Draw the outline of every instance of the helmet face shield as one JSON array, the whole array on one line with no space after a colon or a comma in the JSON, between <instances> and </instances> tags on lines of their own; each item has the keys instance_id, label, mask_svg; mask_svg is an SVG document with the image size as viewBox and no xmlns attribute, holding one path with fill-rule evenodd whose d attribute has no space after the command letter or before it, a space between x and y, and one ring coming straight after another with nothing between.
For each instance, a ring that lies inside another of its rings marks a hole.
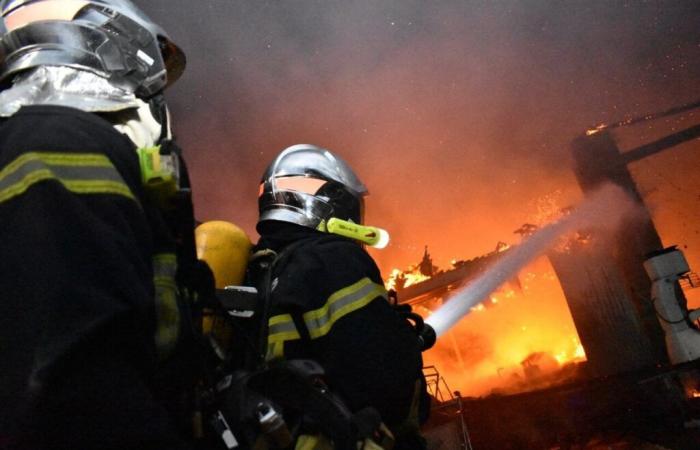
<instances>
[{"instance_id":1,"label":"helmet face shield","mask_svg":"<svg viewBox=\"0 0 700 450\"><path fill-rule=\"evenodd\" d=\"M36 22L53 20L68 21L73 20L81 9L90 3L86 1L72 0L57 0L31 3L25 0L13 2L5 8L3 8L3 19L4 31L9 32L13 31L23 26Z\"/></svg>"},{"instance_id":2,"label":"helmet face shield","mask_svg":"<svg viewBox=\"0 0 700 450\"><path fill-rule=\"evenodd\" d=\"M333 207L328 202L305 193L288 190L279 190L274 193L271 190L265 193L259 198L259 202L261 209L260 221L271 220L290 222L312 228L317 228L328 218L332 217L333 211Z\"/></svg>"},{"instance_id":3,"label":"helmet face shield","mask_svg":"<svg viewBox=\"0 0 700 450\"><path fill-rule=\"evenodd\" d=\"M0 43L0 81L5 81L14 74L36 67L45 66L64 66L91 71L107 79L114 85L143 98L148 98L160 92L180 76L185 66L184 54L169 38L166 33L128 0L0 0L2 16Z\"/></svg>"},{"instance_id":4,"label":"helmet face shield","mask_svg":"<svg viewBox=\"0 0 700 450\"><path fill-rule=\"evenodd\" d=\"M363 217L363 197L368 191L349 166L341 159L327 150L315 146L303 144L286 148L266 170L261 183L259 201L260 218L258 224L271 220L289 222L316 229L323 228L327 220L333 217L360 223Z\"/></svg>"}]
</instances>

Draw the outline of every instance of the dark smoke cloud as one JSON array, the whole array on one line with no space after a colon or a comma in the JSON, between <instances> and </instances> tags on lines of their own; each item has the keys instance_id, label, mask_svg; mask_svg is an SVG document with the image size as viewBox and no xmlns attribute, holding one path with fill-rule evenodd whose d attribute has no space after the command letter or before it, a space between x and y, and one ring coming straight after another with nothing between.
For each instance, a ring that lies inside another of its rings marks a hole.
<instances>
[{"instance_id":1,"label":"dark smoke cloud","mask_svg":"<svg viewBox=\"0 0 700 450\"><path fill-rule=\"evenodd\" d=\"M518 1L318 0L290 1L233 0L136 0L138 4L167 29L188 54L189 70L169 93L179 138L185 147L196 190L196 206L199 218L233 220L254 235L257 189L260 173L279 150L291 144L305 142L320 144L338 152L356 168L372 193L368 202L368 222L388 228L394 243L377 257L384 270L419 260L426 242L440 267L453 257L463 258L492 250L498 240L515 240L511 232L526 220L535 198L559 189L567 203L579 195L569 167L568 142L589 126L696 100L700 68L700 3L689 1Z\"/></svg>"}]
</instances>

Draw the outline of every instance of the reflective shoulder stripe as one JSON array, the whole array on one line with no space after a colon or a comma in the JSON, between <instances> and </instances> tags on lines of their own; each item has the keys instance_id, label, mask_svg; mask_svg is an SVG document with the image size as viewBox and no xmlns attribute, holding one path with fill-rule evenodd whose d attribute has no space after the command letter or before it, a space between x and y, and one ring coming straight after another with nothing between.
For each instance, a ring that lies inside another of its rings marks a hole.
<instances>
[{"instance_id":1,"label":"reflective shoulder stripe","mask_svg":"<svg viewBox=\"0 0 700 450\"><path fill-rule=\"evenodd\" d=\"M304 313L303 318L312 339L318 338L328 333L335 322L341 318L365 306L378 297L387 298L387 292L384 286L376 283L366 277L353 284L337 291L331 295L325 305L320 308Z\"/></svg>"},{"instance_id":2,"label":"reflective shoulder stripe","mask_svg":"<svg viewBox=\"0 0 700 450\"><path fill-rule=\"evenodd\" d=\"M328 333L335 322L346 315L363 307L378 297L387 298L387 292L383 285L372 282L369 278L365 277L357 282L333 293L322 307L302 314L311 339L319 338ZM285 342L300 339L301 337L290 314L275 315L269 319L268 338L268 344L266 360L270 360L283 357Z\"/></svg>"},{"instance_id":3,"label":"reflective shoulder stripe","mask_svg":"<svg viewBox=\"0 0 700 450\"><path fill-rule=\"evenodd\" d=\"M136 200L134 195L109 159L105 155L99 154L29 152L20 156L0 170L0 203L25 193L33 185L43 181L50 180L57 181L72 192L80 194L112 194L119 195Z\"/></svg>"},{"instance_id":4,"label":"reflective shoulder stripe","mask_svg":"<svg viewBox=\"0 0 700 450\"><path fill-rule=\"evenodd\" d=\"M176 255L169 253L157 254L153 256L153 266L155 293L155 302L157 325L155 336L156 349L158 353L159 358L164 359L171 353L174 348L178 338L180 325L180 318L177 300L177 286L175 280L175 276L177 268L177 264Z\"/></svg>"}]
</instances>

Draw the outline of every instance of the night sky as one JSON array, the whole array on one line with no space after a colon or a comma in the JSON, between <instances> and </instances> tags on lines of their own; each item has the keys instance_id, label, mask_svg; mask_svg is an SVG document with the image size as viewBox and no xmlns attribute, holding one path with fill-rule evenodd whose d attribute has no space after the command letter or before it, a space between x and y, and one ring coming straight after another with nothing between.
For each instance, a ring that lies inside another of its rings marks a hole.
<instances>
[{"instance_id":1,"label":"night sky","mask_svg":"<svg viewBox=\"0 0 700 450\"><path fill-rule=\"evenodd\" d=\"M494 250L498 241L518 242L513 230L545 213L552 204L561 208L577 201L581 195L570 169L569 142L590 127L695 101L700 98L700 1L517 1L321 0L289 1L241 0L135 0L155 20L164 26L189 57L185 75L168 93L178 139L184 147L194 184L198 220L225 219L239 224L256 240L257 194L261 172L280 150L295 143L312 143L334 150L352 165L369 188L367 222L387 229L394 239L387 250L373 253L384 272L419 261L426 243L438 265L445 268L451 258L464 259ZM686 245L691 262L700 265L700 238L698 232L700 189L700 146L697 140L635 164L632 169L660 227L665 242ZM631 148L666 132L700 122L700 111L619 132L623 148Z\"/></svg>"}]
</instances>

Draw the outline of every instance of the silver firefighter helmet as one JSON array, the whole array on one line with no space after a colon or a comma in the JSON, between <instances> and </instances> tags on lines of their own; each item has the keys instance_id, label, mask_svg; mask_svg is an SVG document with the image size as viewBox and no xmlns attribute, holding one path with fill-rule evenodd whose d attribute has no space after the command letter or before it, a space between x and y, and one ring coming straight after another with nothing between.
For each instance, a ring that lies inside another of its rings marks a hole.
<instances>
[{"instance_id":1,"label":"silver firefighter helmet","mask_svg":"<svg viewBox=\"0 0 700 450\"><path fill-rule=\"evenodd\" d=\"M259 199L259 220L257 226L260 232L261 225L268 221L282 221L323 230L326 222L333 217L362 224L364 209L363 197L368 193L367 189L347 163L336 155L325 149L310 144L298 144L283 150L267 168L261 180Z\"/></svg>"},{"instance_id":2,"label":"silver firefighter helmet","mask_svg":"<svg viewBox=\"0 0 700 450\"><path fill-rule=\"evenodd\" d=\"M90 71L106 78L113 85L146 99L160 92L180 76L185 66L185 55L171 40L162 28L155 24L129 0L0 0L0 83L7 83L16 73L42 66L63 66Z\"/></svg>"}]
</instances>

